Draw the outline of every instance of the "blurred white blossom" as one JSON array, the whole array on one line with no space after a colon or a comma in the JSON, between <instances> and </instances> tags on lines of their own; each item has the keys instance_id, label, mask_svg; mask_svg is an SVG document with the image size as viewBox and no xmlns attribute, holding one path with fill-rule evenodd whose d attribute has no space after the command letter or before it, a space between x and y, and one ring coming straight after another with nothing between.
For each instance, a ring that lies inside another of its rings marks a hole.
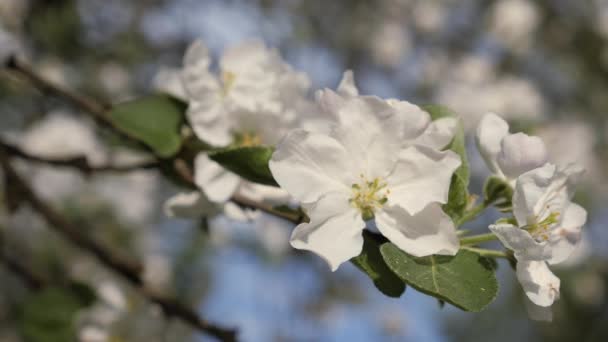
<instances>
[{"instance_id":1,"label":"blurred white blossom","mask_svg":"<svg viewBox=\"0 0 608 342\"><path fill-rule=\"evenodd\" d=\"M491 9L489 28L490 32L507 47L516 51L527 48L532 43L533 34L540 22L540 15L534 1L522 0L501 0L494 3Z\"/></svg>"},{"instance_id":2,"label":"blurred white blossom","mask_svg":"<svg viewBox=\"0 0 608 342\"><path fill-rule=\"evenodd\" d=\"M544 100L537 88L528 80L511 76L500 77L494 74L492 64L485 60L477 58L466 58L453 67L450 73L443 76L436 94L436 102L447 106L452 109L464 119L465 129L470 130L474 129L483 115L488 112L501 113L507 120L519 120L531 122L539 121L544 115Z\"/></svg>"}]
</instances>

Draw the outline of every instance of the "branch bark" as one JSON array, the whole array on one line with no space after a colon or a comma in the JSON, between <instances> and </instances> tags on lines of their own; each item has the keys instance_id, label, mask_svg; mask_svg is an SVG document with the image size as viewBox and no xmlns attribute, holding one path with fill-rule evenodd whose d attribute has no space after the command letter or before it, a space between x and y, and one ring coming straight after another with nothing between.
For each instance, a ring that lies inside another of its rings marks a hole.
<instances>
[{"instance_id":1,"label":"branch bark","mask_svg":"<svg viewBox=\"0 0 608 342\"><path fill-rule=\"evenodd\" d=\"M15 170L10 163L9 157L4 148L0 147L0 164L8 177L21 192L22 198L37 212L45 219L49 226L75 245L92 254L103 264L123 277L142 292L141 293L151 301L160 305L167 316L179 318L193 327L215 337L220 340L229 342L236 341L236 331L212 324L202 319L192 310L184 306L173 299L165 297L146 288L142 278L143 266L137 261L112 253L109 249L90 237L81 233L82 229L74 225L39 198L30 187Z\"/></svg>"}]
</instances>

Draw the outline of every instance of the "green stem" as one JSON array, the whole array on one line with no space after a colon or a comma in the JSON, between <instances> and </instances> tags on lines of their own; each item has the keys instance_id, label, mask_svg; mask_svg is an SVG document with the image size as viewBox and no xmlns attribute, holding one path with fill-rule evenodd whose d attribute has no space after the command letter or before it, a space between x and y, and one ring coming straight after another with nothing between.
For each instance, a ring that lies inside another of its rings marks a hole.
<instances>
[{"instance_id":1,"label":"green stem","mask_svg":"<svg viewBox=\"0 0 608 342\"><path fill-rule=\"evenodd\" d=\"M497 240L499 238L493 233L485 233L487 234L482 234L465 237L461 238L460 240L460 244L463 245L476 245L485 242Z\"/></svg>"},{"instance_id":2,"label":"green stem","mask_svg":"<svg viewBox=\"0 0 608 342\"><path fill-rule=\"evenodd\" d=\"M456 226L459 227L465 223L472 220L476 218L487 208L488 204L484 203L482 203L465 212L462 217L455 222Z\"/></svg>"},{"instance_id":3,"label":"green stem","mask_svg":"<svg viewBox=\"0 0 608 342\"><path fill-rule=\"evenodd\" d=\"M468 247L463 247L461 248L478 254L481 256L496 258L504 258L508 260L509 256L506 252L494 250L478 248Z\"/></svg>"}]
</instances>

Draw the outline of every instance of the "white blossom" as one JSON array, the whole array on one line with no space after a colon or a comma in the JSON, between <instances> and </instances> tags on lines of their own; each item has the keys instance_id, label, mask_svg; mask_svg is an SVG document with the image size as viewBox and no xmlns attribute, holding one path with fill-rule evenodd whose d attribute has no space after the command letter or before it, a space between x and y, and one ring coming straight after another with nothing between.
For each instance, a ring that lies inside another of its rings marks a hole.
<instances>
[{"instance_id":1,"label":"white blossom","mask_svg":"<svg viewBox=\"0 0 608 342\"><path fill-rule=\"evenodd\" d=\"M175 68L164 67L159 69L159 70L154 77L153 81L152 81L154 89L163 92L181 100L187 101L187 94L181 79L181 69Z\"/></svg>"},{"instance_id":2,"label":"white blossom","mask_svg":"<svg viewBox=\"0 0 608 342\"><path fill-rule=\"evenodd\" d=\"M183 84L189 100L188 118L197 136L202 140L218 146L225 146L235 142L243 144L275 144L295 120L297 105L303 101L309 85L308 79L301 73L295 72L281 58L276 50L267 49L263 44L256 42L244 44L228 49L220 59L220 73L218 77L210 71L211 58L207 49L200 41L196 41L189 48L184 58L184 67L182 73Z\"/></svg>"},{"instance_id":3,"label":"white blossom","mask_svg":"<svg viewBox=\"0 0 608 342\"><path fill-rule=\"evenodd\" d=\"M313 251L325 259L334 271L342 263L361 253L363 239L361 234L366 225L365 221L373 217L380 232L406 252L418 256L434 254L455 254L459 246L453 222L441 209L440 204L446 202L452 173L460 166L460 158L451 151L444 152L414 143L423 133L425 125L410 125L409 118L419 117L420 109L405 102L391 102L372 97L356 97L356 89L349 81L352 75L347 75L339 90L342 95L326 90L318 94L318 101L335 120L328 134L311 132L299 129L290 132L278 146L270 162L270 168L277 182L294 198L302 203L310 218L310 222L298 225L292 234L291 243L293 247Z\"/></svg>"},{"instance_id":4,"label":"white blossom","mask_svg":"<svg viewBox=\"0 0 608 342\"><path fill-rule=\"evenodd\" d=\"M489 168L495 175L504 179L514 184L517 177L526 172L537 168L543 165L547 162L547 151L544 143L540 138L527 135L523 133L509 134L509 124L495 113L488 113L482 119L477 129L476 136L476 143L481 154Z\"/></svg>"},{"instance_id":5,"label":"white blossom","mask_svg":"<svg viewBox=\"0 0 608 342\"><path fill-rule=\"evenodd\" d=\"M394 99L383 100L373 96L361 96L365 101L381 110L395 110L407 123L404 128L402 140L402 146L422 145L437 150L441 150L451 142L457 129L458 119L450 117L441 118L433 121L428 113L417 106L405 101ZM349 113L345 113L340 109L348 99L359 97L359 92L354 80L354 74L350 70L345 72L336 92L330 89L319 90L315 95L321 117L304 127L306 129L322 133L329 133L332 122L349 124L351 118Z\"/></svg>"},{"instance_id":6,"label":"white blossom","mask_svg":"<svg viewBox=\"0 0 608 342\"><path fill-rule=\"evenodd\" d=\"M563 262L572 254L581 238L581 230L587 219L587 212L580 206L571 202L575 187L578 182L583 170L575 165L561 168L551 164L546 165L523 174L517 179L513 199L513 211L517 225L507 223L491 224L490 228L507 248L513 250L518 262L517 268L518 278L531 301L538 306L549 306L558 298L559 282L551 273L546 264L555 264Z\"/></svg>"}]
</instances>

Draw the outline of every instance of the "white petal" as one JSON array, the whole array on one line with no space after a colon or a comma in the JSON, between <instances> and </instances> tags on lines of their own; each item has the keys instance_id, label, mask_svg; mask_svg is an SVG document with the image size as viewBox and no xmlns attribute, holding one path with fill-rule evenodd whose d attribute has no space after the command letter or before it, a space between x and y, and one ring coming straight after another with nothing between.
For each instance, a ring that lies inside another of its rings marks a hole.
<instances>
[{"instance_id":1,"label":"white petal","mask_svg":"<svg viewBox=\"0 0 608 342\"><path fill-rule=\"evenodd\" d=\"M497 158L498 165L507 178L514 179L524 173L542 166L547 163L548 156L544 142L539 137L529 136L523 133L517 133L505 137L501 143L501 150Z\"/></svg>"},{"instance_id":2,"label":"white petal","mask_svg":"<svg viewBox=\"0 0 608 342\"><path fill-rule=\"evenodd\" d=\"M426 129L418 138L414 140L415 144L426 146L434 149L441 150L451 143L458 127L458 119L454 118L446 117L431 122Z\"/></svg>"},{"instance_id":3,"label":"white petal","mask_svg":"<svg viewBox=\"0 0 608 342\"><path fill-rule=\"evenodd\" d=\"M199 218L217 213L218 207L211 202L199 191L189 192L179 193L170 198L165 202L164 207L165 214L170 217L190 218L191 219Z\"/></svg>"},{"instance_id":4,"label":"white petal","mask_svg":"<svg viewBox=\"0 0 608 342\"><path fill-rule=\"evenodd\" d=\"M333 272L342 264L361 253L363 242L362 232L365 226L360 214L356 209L350 206L346 195L341 193L331 193L321 198L308 212L311 221L297 226L292 234L290 242L294 248L312 251L322 257L329 265Z\"/></svg>"},{"instance_id":5,"label":"white petal","mask_svg":"<svg viewBox=\"0 0 608 342\"><path fill-rule=\"evenodd\" d=\"M500 151L503 138L507 136L509 132L509 126L507 122L497 115L493 113L487 113L482 119L477 127L476 136L476 142L479 150L486 163L491 171L496 174L500 174L500 170L497 163L497 158Z\"/></svg>"},{"instance_id":6,"label":"white petal","mask_svg":"<svg viewBox=\"0 0 608 342\"><path fill-rule=\"evenodd\" d=\"M537 321L552 322L553 314L551 306L543 307L545 306L539 306L535 304L530 300L526 297L525 302L526 308L529 318L533 320Z\"/></svg>"},{"instance_id":7,"label":"white petal","mask_svg":"<svg viewBox=\"0 0 608 342\"><path fill-rule=\"evenodd\" d=\"M228 71L239 75L248 73L264 71L266 68L278 63L280 58L275 50L269 49L262 42L254 40L230 47L225 50L220 60L220 69L223 71Z\"/></svg>"},{"instance_id":8,"label":"white petal","mask_svg":"<svg viewBox=\"0 0 608 342\"><path fill-rule=\"evenodd\" d=\"M534 304L545 307L551 306L555 300L559 299L560 279L555 276L550 270L544 261L529 261L522 260L518 261L516 271L517 277L527 296Z\"/></svg>"},{"instance_id":9,"label":"white petal","mask_svg":"<svg viewBox=\"0 0 608 342\"><path fill-rule=\"evenodd\" d=\"M432 202L443 203L447 202L449 189L453 173L461 164L460 157L451 151L439 152L424 146L414 146L406 149L401 152L395 168L387 180L390 193L388 197L388 204L401 206L411 214L415 215Z\"/></svg>"},{"instance_id":10,"label":"white petal","mask_svg":"<svg viewBox=\"0 0 608 342\"><path fill-rule=\"evenodd\" d=\"M528 224L536 223L537 217L545 203L546 195L555 175L556 169L554 165L548 164L544 166L528 172L518 177L515 187L513 198L513 212L520 226L524 226Z\"/></svg>"},{"instance_id":11,"label":"white petal","mask_svg":"<svg viewBox=\"0 0 608 342\"><path fill-rule=\"evenodd\" d=\"M435 254L448 255L454 255L458 252L459 246L459 242L454 225L450 217L446 215L438 204L431 204L417 214L412 216L403 209L399 207L389 207L375 213L375 218L376 224L380 232L399 248L409 254L419 257Z\"/></svg>"},{"instance_id":12,"label":"white petal","mask_svg":"<svg viewBox=\"0 0 608 342\"><path fill-rule=\"evenodd\" d=\"M304 202L315 202L324 194L334 191L350 192L350 187L355 178L351 172L351 157L342 145L334 139L325 135L307 132L302 130L293 130L278 145L269 163L270 170L278 183L297 200Z\"/></svg>"},{"instance_id":13,"label":"white petal","mask_svg":"<svg viewBox=\"0 0 608 342\"><path fill-rule=\"evenodd\" d=\"M431 119L430 115L419 107L406 101L390 99L385 101L394 108L396 113L405 124L403 128L403 138L406 147L410 145L418 138L421 137L428 128L431 123Z\"/></svg>"},{"instance_id":14,"label":"white petal","mask_svg":"<svg viewBox=\"0 0 608 342\"><path fill-rule=\"evenodd\" d=\"M247 208L242 208L236 204L232 202L226 202L223 207L223 211L224 215L230 219L237 221L243 222L247 222L252 220L256 218L258 212Z\"/></svg>"},{"instance_id":15,"label":"white petal","mask_svg":"<svg viewBox=\"0 0 608 342\"><path fill-rule=\"evenodd\" d=\"M566 260L576 249L581 239L581 229L587 219L587 213L585 209L578 205L573 203L570 203L563 214L563 217L559 228L553 231L549 241L549 245L551 249L552 255L548 262L552 264L560 263Z\"/></svg>"},{"instance_id":16,"label":"white petal","mask_svg":"<svg viewBox=\"0 0 608 342\"><path fill-rule=\"evenodd\" d=\"M208 158L208 156L204 153L199 153L195 159L195 183L205 194L212 202L219 203L224 203L235 193L241 181L239 176L225 169L214 161Z\"/></svg>"},{"instance_id":17,"label":"white petal","mask_svg":"<svg viewBox=\"0 0 608 342\"><path fill-rule=\"evenodd\" d=\"M228 114L223 106L222 100L209 98L204 101L191 101L186 114L189 122L198 138L215 146L224 146L228 145L232 142L233 138L231 130L231 122L229 121Z\"/></svg>"},{"instance_id":18,"label":"white petal","mask_svg":"<svg viewBox=\"0 0 608 342\"><path fill-rule=\"evenodd\" d=\"M549 249L543 244L536 242L530 233L518 227L508 224L496 224L489 227L490 230L496 234L496 235L506 248L513 250L517 258L523 260L523 259L532 260L546 260L549 256Z\"/></svg>"},{"instance_id":19,"label":"white petal","mask_svg":"<svg viewBox=\"0 0 608 342\"><path fill-rule=\"evenodd\" d=\"M331 133L347 150L352 160L357 163L355 172L364 173L366 177L372 179L376 177L384 177L391 171L398 157L398 153L401 148L405 122L386 101L373 97L359 97L347 99L338 114L339 124Z\"/></svg>"},{"instance_id":20,"label":"white petal","mask_svg":"<svg viewBox=\"0 0 608 342\"><path fill-rule=\"evenodd\" d=\"M249 199L257 201L262 201L271 204L276 205L280 205L285 204L289 201L290 197L288 192L283 189L273 186L269 186L255 183L243 180L237 192Z\"/></svg>"},{"instance_id":21,"label":"white petal","mask_svg":"<svg viewBox=\"0 0 608 342\"><path fill-rule=\"evenodd\" d=\"M346 96L356 96L360 94L355 84L353 70L348 70L343 73L342 79L338 86L337 91L339 95Z\"/></svg>"},{"instance_id":22,"label":"white petal","mask_svg":"<svg viewBox=\"0 0 608 342\"><path fill-rule=\"evenodd\" d=\"M183 66L181 77L183 85L189 97L193 99L202 99L210 93L219 92L219 84L213 74L209 72L210 58L207 47L202 42L197 40L190 45L184 57Z\"/></svg>"}]
</instances>

